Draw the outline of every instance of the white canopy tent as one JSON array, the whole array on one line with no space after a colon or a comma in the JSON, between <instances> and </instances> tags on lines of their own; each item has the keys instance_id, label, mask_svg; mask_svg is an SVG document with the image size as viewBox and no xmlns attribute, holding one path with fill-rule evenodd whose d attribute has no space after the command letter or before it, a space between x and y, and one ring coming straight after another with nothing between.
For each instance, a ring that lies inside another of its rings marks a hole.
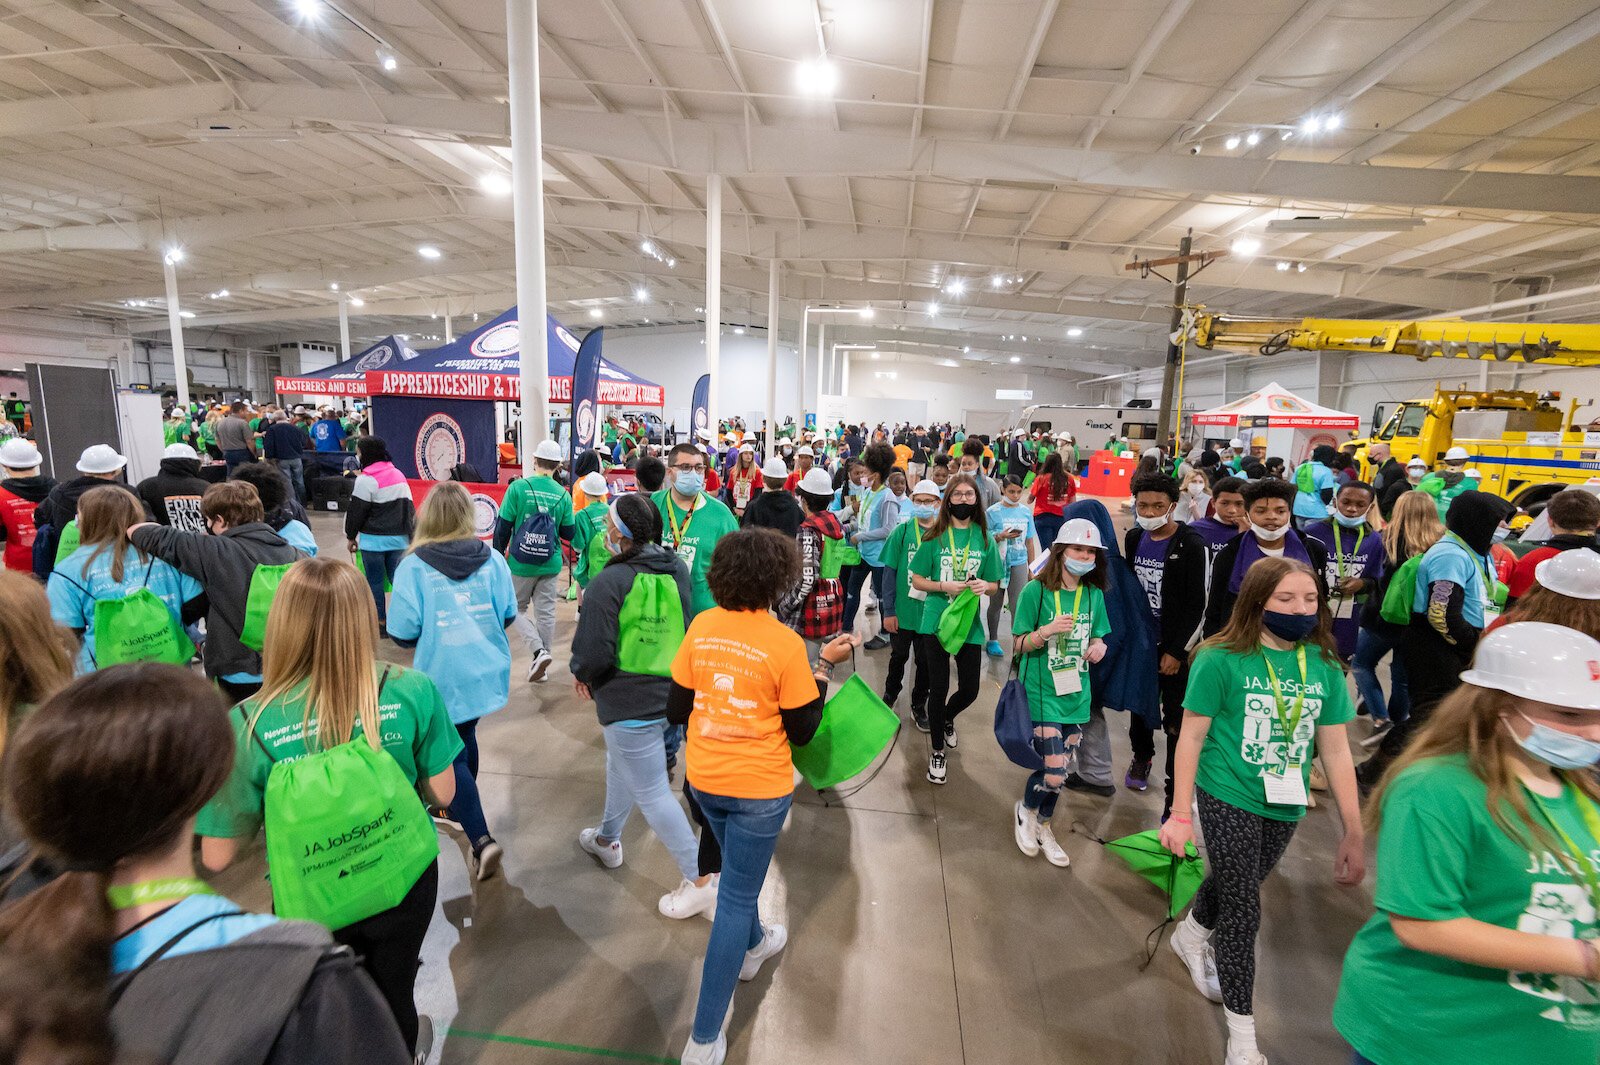
<instances>
[{"instance_id":1,"label":"white canopy tent","mask_svg":"<svg viewBox=\"0 0 1600 1065\"><path fill-rule=\"evenodd\" d=\"M1348 440L1348 434L1360 426L1360 417L1312 403L1274 382L1240 399L1196 414L1193 420L1195 426L1229 430L1244 441L1246 447L1265 447L1267 455L1283 457L1290 467L1308 458L1313 448L1325 444L1337 447Z\"/></svg>"}]
</instances>

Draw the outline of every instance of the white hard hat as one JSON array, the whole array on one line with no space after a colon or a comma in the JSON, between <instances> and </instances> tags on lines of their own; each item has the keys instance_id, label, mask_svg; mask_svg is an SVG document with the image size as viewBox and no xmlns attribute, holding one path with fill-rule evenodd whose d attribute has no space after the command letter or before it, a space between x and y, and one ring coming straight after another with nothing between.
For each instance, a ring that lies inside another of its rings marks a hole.
<instances>
[{"instance_id":1,"label":"white hard hat","mask_svg":"<svg viewBox=\"0 0 1600 1065\"><path fill-rule=\"evenodd\" d=\"M742 453L749 453L753 454L755 450L753 444L747 443L743 443L738 450Z\"/></svg>"},{"instance_id":2,"label":"white hard hat","mask_svg":"<svg viewBox=\"0 0 1600 1065\"><path fill-rule=\"evenodd\" d=\"M606 496L608 492L608 486L605 478L600 472L591 472L580 479L579 486L586 495L597 498Z\"/></svg>"},{"instance_id":3,"label":"white hard hat","mask_svg":"<svg viewBox=\"0 0 1600 1065\"><path fill-rule=\"evenodd\" d=\"M1025 427L1020 426L1013 430L1013 437L1019 437L1026 436L1028 431Z\"/></svg>"},{"instance_id":4,"label":"white hard hat","mask_svg":"<svg viewBox=\"0 0 1600 1065\"><path fill-rule=\"evenodd\" d=\"M1540 586L1569 597L1590 600L1600 600L1600 554L1585 549L1563 551L1538 563L1535 568L1535 579Z\"/></svg>"},{"instance_id":5,"label":"white hard hat","mask_svg":"<svg viewBox=\"0 0 1600 1065\"><path fill-rule=\"evenodd\" d=\"M910 496L925 495L931 495L937 498L942 498L942 488L934 481L925 478L918 481L910 492Z\"/></svg>"},{"instance_id":6,"label":"white hard hat","mask_svg":"<svg viewBox=\"0 0 1600 1065\"><path fill-rule=\"evenodd\" d=\"M81 474L107 474L122 469L126 464L127 460L108 444L97 444L84 449L75 467Z\"/></svg>"},{"instance_id":7,"label":"white hard hat","mask_svg":"<svg viewBox=\"0 0 1600 1065\"><path fill-rule=\"evenodd\" d=\"M1159 458L1161 454L1160 447L1150 447L1142 451L1141 458Z\"/></svg>"},{"instance_id":8,"label":"white hard hat","mask_svg":"<svg viewBox=\"0 0 1600 1065\"><path fill-rule=\"evenodd\" d=\"M1406 469L1417 468L1426 470L1429 466L1421 457L1413 457L1406 464Z\"/></svg>"},{"instance_id":9,"label":"white hard hat","mask_svg":"<svg viewBox=\"0 0 1600 1065\"><path fill-rule=\"evenodd\" d=\"M1452 446L1446 452L1444 456L1444 461L1449 462L1465 462L1470 458L1469 453L1464 447L1458 446Z\"/></svg>"},{"instance_id":10,"label":"white hard hat","mask_svg":"<svg viewBox=\"0 0 1600 1065\"><path fill-rule=\"evenodd\" d=\"M706 444L702 443L695 445L702 454L709 455L710 452Z\"/></svg>"},{"instance_id":11,"label":"white hard hat","mask_svg":"<svg viewBox=\"0 0 1600 1065\"><path fill-rule=\"evenodd\" d=\"M706 429L701 429L697 431L697 438L703 441L710 441L712 438L710 431Z\"/></svg>"},{"instance_id":12,"label":"white hard hat","mask_svg":"<svg viewBox=\"0 0 1600 1065\"><path fill-rule=\"evenodd\" d=\"M1600 641L1576 630L1544 622L1509 623L1485 636L1478 645L1472 667L1459 676L1463 682L1566 708L1600 710Z\"/></svg>"},{"instance_id":13,"label":"white hard hat","mask_svg":"<svg viewBox=\"0 0 1600 1065\"><path fill-rule=\"evenodd\" d=\"M1481 472L1475 467L1469 467L1464 472L1465 477L1481 480L1482 476Z\"/></svg>"},{"instance_id":14,"label":"white hard hat","mask_svg":"<svg viewBox=\"0 0 1600 1065\"><path fill-rule=\"evenodd\" d=\"M762 477L782 480L787 478L789 471L783 459L775 457L767 460L762 469Z\"/></svg>"},{"instance_id":15,"label":"white hard hat","mask_svg":"<svg viewBox=\"0 0 1600 1065\"><path fill-rule=\"evenodd\" d=\"M556 441L547 439L538 444L534 453L535 458L546 461L560 462L564 456L560 445Z\"/></svg>"},{"instance_id":16,"label":"white hard hat","mask_svg":"<svg viewBox=\"0 0 1600 1065\"><path fill-rule=\"evenodd\" d=\"M1071 441L1071 434L1065 431L1063 431L1056 434L1054 438L1059 441Z\"/></svg>"},{"instance_id":17,"label":"white hard hat","mask_svg":"<svg viewBox=\"0 0 1600 1065\"><path fill-rule=\"evenodd\" d=\"M19 437L11 440L0 446L0 465L10 469L30 469L40 465L42 461L42 456L35 446L27 440Z\"/></svg>"},{"instance_id":18,"label":"white hard hat","mask_svg":"<svg viewBox=\"0 0 1600 1065\"><path fill-rule=\"evenodd\" d=\"M1074 518L1064 523L1055 538L1054 544L1084 546L1104 550L1105 546L1102 540L1099 529L1094 522L1084 518Z\"/></svg>"},{"instance_id":19,"label":"white hard hat","mask_svg":"<svg viewBox=\"0 0 1600 1065\"><path fill-rule=\"evenodd\" d=\"M189 445L181 443L173 443L166 447L163 454L164 458L198 460L199 456L195 449Z\"/></svg>"},{"instance_id":20,"label":"white hard hat","mask_svg":"<svg viewBox=\"0 0 1600 1065\"><path fill-rule=\"evenodd\" d=\"M804 455L810 457L815 457L815 452L809 444L806 444L799 447L796 451L796 455Z\"/></svg>"},{"instance_id":21,"label":"white hard hat","mask_svg":"<svg viewBox=\"0 0 1600 1065\"><path fill-rule=\"evenodd\" d=\"M1234 437L1229 442L1229 447L1235 449L1243 448L1245 445L1241 437Z\"/></svg>"},{"instance_id":22,"label":"white hard hat","mask_svg":"<svg viewBox=\"0 0 1600 1065\"><path fill-rule=\"evenodd\" d=\"M799 490L814 495L831 495L834 491L831 476L824 470L819 467L814 467L805 473L798 485Z\"/></svg>"}]
</instances>

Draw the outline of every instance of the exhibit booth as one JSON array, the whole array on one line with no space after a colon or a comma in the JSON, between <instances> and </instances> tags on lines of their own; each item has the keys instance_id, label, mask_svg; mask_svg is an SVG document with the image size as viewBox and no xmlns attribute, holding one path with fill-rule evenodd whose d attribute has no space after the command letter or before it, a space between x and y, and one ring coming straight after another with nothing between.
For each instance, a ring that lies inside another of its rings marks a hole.
<instances>
[{"instance_id":1,"label":"exhibit booth","mask_svg":"<svg viewBox=\"0 0 1600 1065\"><path fill-rule=\"evenodd\" d=\"M1298 396L1274 382L1243 398L1196 414L1192 422L1210 438L1213 428L1223 431L1215 435L1237 436L1243 440L1247 448L1265 447L1265 455L1282 457L1290 468L1308 459L1313 448L1326 444L1336 448L1347 442L1360 425L1359 416L1324 407Z\"/></svg>"}]
</instances>

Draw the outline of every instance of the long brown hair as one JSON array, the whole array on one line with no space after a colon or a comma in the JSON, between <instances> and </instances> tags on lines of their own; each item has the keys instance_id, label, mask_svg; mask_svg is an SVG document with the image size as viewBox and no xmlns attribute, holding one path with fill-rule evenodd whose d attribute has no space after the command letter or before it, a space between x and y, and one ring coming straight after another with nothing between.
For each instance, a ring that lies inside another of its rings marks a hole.
<instances>
[{"instance_id":1,"label":"long brown hair","mask_svg":"<svg viewBox=\"0 0 1600 1065\"><path fill-rule=\"evenodd\" d=\"M125 489L108 485L89 489L80 497L77 517L81 546L93 548L85 563L86 569L107 552L111 552L110 573L113 581L120 583L124 577L124 563L128 547L133 545L126 530L146 519L138 499ZM138 555L141 564L148 564L149 556L140 549Z\"/></svg>"},{"instance_id":2,"label":"long brown hair","mask_svg":"<svg viewBox=\"0 0 1600 1065\"><path fill-rule=\"evenodd\" d=\"M257 705L256 720L268 705L305 685L303 727L307 749L329 749L351 740L356 720L361 722L366 739L375 750L381 747L375 667L378 623L374 601L366 581L348 561L321 557L302 560L290 566L277 590L269 613L264 637L262 690L251 701ZM316 747L312 745L313 721Z\"/></svg>"},{"instance_id":3,"label":"long brown hair","mask_svg":"<svg viewBox=\"0 0 1600 1065\"><path fill-rule=\"evenodd\" d=\"M1426 759L1464 754L1469 770L1486 785L1488 811L1498 827L1519 844L1530 847L1533 843L1558 854L1561 849L1545 825L1530 816L1526 794L1515 771L1514 740L1500 719L1514 708L1517 698L1501 691L1464 683L1436 706L1427 722L1412 738L1402 754L1388 768L1365 806L1364 821L1374 835L1381 826L1384 794L1404 770ZM1600 784L1591 772L1554 769L1557 778L1600 803Z\"/></svg>"},{"instance_id":4,"label":"long brown hair","mask_svg":"<svg viewBox=\"0 0 1600 1065\"><path fill-rule=\"evenodd\" d=\"M0 753L4 752L10 729L27 709L42 703L71 680L76 647L72 633L53 622L45 589L28 574L0 569Z\"/></svg>"},{"instance_id":5,"label":"long brown hair","mask_svg":"<svg viewBox=\"0 0 1600 1065\"><path fill-rule=\"evenodd\" d=\"M1253 654L1260 648L1264 626L1264 613L1271 596L1281 581L1292 573L1301 573L1311 578L1318 589L1318 625L1303 642L1315 645L1329 664L1342 667L1331 631L1331 619L1325 596L1313 570L1306 564L1292 558L1261 558L1249 568L1242 583L1230 617L1224 628L1201 644L1201 648L1216 646L1235 654Z\"/></svg>"},{"instance_id":6,"label":"long brown hair","mask_svg":"<svg viewBox=\"0 0 1600 1065\"><path fill-rule=\"evenodd\" d=\"M1446 530L1439 518L1436 504L1430 494L1414 491L1407 491L1399 496L1392 510L1390 520L1383 530L1382 537L1387 558L1395 566L1409 558L1425 552L1445 536Z\"/></svg>"},{"instance_id":7,"label":"long brown hair","mask_svg":"<svg viewBox=\"0 0 1600 1065\"><path fill-rule=\"evenodd\" d=\"M138 663L113 666L82 676L52 696L20 725L8 751L4 803L16 818L29 842L67 871L46 886L0 911L0 949L9 957L45 961L103 1002L109 975L115 921L105 892L119 861L161 854L175 845L196 814L223 786L234 765L234 740L224 701L213 686L192 672L167 664Z\"/></svg>"},{"instance_id":8,"label":"long brown hair","mask_svg":"<svg viewBox=\"0 0 1600 1065\"><path fill-rule=\"evenodd\" d=\"M933 524L922 535L923 542L933 542L941 538L951 526L953 520L950 514L950 498L956 488L965 485L971 487L974 493L976 512L971 520L973 528L978 531L981 543L988 544L987 522L982 507L982 494L979 490L976 479L971 474L961 473L951 476L945 484L939 508Z\"/></svg>"},{"instance_id":9,"label":"long brown hair","mask_svg":"<svg viewBox=\"0 0 1600 1065\"><path fill-rule=\"evenodd\" d=\"M1530 621L1547 622L1576 630L1600 640L1600 601L1571 597L1536 583L1527 594L1518 600L1506 616L1505 623Z\"/></svg>"},{"instance_id":10,"label":"long brown hair","mask_svg":"<svg viewBox=\"0 0 1600 1065\"><path fill-rule=\"evenodd\" d=\"M1052 592L1063 590L1065 586L1065 552L1068 545L1053 543L1047 550L1049 557L1039 574L1038 579L1044 588ZM1096 564L1094 569L1078 579L1081 583L1091 585L1104 592L1107 586L1108 566L1107 550L1101 549L1096 552Z\"/></svg>"}]
</instances>

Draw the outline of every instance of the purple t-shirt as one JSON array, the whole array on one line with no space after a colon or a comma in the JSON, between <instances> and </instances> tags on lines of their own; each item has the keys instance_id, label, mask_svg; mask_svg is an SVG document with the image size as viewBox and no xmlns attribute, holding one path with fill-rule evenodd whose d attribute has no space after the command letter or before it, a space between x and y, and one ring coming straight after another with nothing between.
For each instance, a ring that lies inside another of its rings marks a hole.
<instances>
[{"instance_id":1,"label":"purple t-shirt","mask_svg":"<svg viewBox=\"0 0 1600 1065\"><path fill-rule=\"evenodd\" d=\"M1170 536L1163 540L1156 540L1150 532L1143 531L1132 561L1135 575L1148 600L1154 622L1159 627L1162 608L1162 579L1167 558L1176 536Z\"/></svg>"},{"instance_id":2,"label":"purple t-shirt","mask_svg":"<svg viewBox=\"0 0 1600 1065\"><path fill-rule=\"evenodd\" d=\"M1190 528L1199 533L1206 543L1209 556L1213 558L1219 550L1240 533L1235 526L1222 523L1211 517L1206 517L1190 523Z\"/></svg>"},{"instance_id":3,"label":"purple t-shirt","mask_svg":"<svg viewBox=\"0 0 1600 1065\"><path fill-rule=\"evenodd\" d=\"M1323 544L1329 554L1325 574L1331 597L1329 607L1334 616L1333 631L1340 655L1347 659L1354 654L1360 627L1360 603L1353 600L1342 600L1336 595L1340 581L1354 577L1376 581L1380 576L1385 555L1381 534L1365 524L1355 529L1338 526L1332 521L1323 521L1310 526L1304 535Z\"/></svg>"}]
</instances>

